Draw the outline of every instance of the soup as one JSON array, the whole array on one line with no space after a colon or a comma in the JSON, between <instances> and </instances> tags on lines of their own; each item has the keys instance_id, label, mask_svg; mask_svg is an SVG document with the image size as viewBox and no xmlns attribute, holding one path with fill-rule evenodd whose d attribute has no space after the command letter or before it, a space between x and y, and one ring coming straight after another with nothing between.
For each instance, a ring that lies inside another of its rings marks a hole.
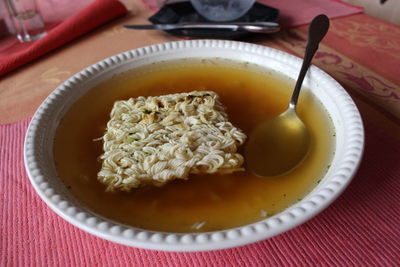
<instances>
[{"instance_id":1,"label":"soup","mask_svg":"<svg viewBox=\"0 0 400 267\"><path fill-rule=\"evenodd\" d=\"M302 164L291 172L276 178L263 178L257 177L246 171L227 175L191 175L187 181L176 180L162 187L146 187L135 189L130 192L105 192L105 186L97 180L97 174L101 167L101 162L97 159L102 153L102 142L94 141L104 134L106 124L110 117L110 112L115 101L140 96L153 96L197 90L202 91L210 90L219 94L221 102L225 105L229 120L248 135L257 124L266 119L274 117L286 109L294 82L282 75L253 65L220 59L209 60L187 59L156 63L119 74L93 88L73 105L60 123L56 133L54 151L56 167L59 176L75 198L99 215L124 224L148 230L171 232L206 232L236 227L259 221L280 212L300 200L316 186L327 170L334 151L334 129L327 113L311 93L306 90L302 92L298 106L299 115L310 130L312 145L310 152Z\"/></svg>"}]
</instances>

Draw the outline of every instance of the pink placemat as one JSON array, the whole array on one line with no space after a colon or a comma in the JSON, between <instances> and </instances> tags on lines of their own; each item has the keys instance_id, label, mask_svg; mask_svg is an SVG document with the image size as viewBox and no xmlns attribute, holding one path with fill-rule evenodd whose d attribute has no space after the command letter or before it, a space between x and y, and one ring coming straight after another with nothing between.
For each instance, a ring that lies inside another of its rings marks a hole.
<instances>
[{"instance_id":1,"label":"pink placemat","mask_svg":"<svg viewBox=\"0 0 400 267\"><path fill-rule=\"evenodd\" d=\"M237 248L209 252L181 253L161 252L134 248L112 243L93 236L69 224L47 207L34 191L25 172L23 160L23 141L29 120L25 120L16 123L0 126L0 266L297 266L301 265L336 266L400 266L400 213L398 208L400 197L400 167L399 163L400 143L371 122L365 121L366 137L365 155L358 173L348 188L332 205L311 220L288 232L267 240Z\"/></svg>"},{"instance_id":2,"label":"pink placemat","mask_svg":"<svg viewBox=\"0 0 400 267\"><path fill-rule=\"evenodd\" d=\"M293 1L287 0L257 0L257 2L279 9L280 13L279 22L285 28L308 24L317 14L325 14L330 18L336 18L363 12L363 8L345 3L339 0L297 0ZM141 0L144 5L154 12L158 10L162 4L167 3L181 2L183 0Z\"/></svg>"}]
</instances>

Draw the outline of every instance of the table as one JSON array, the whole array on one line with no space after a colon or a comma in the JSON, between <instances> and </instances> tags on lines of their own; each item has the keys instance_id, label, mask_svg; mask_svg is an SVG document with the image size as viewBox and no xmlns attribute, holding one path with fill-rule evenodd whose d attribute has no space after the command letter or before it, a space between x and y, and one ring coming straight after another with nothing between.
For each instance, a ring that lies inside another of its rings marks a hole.
<instances>
[{"instance_id":1,"label":"table","mask_svg":"<svg viewBox=\"0 0 400 267\"><path fill-rule=\"evenodd\" d=\"M9 151L13 164L8 170L18 169L23 174L18 176L4 171L7 166L0 162L0 180L4 179L0 193L0 201L4 202L1 219L1 228L13 227L24 231L0 239L0 265L126 265L165 265L257 265L393 265L400 264L400 232L398 203L400 199L400 68L400 28L364 14L332 19L330 32L322 43L313 62L340 82L353 98L359 108L365 124L366 134L365 155L359 171L351 185L335 203L315 218L297 228L272 239L239 248L220 251L184 254L147 251L114 244L92 236L66 223L46 207L32 189L23 170L22 151ZM145 24L150 13L141 3L135 1L132 12L103 26L68 44L0 78L0 127L4 145L6 139L17 143L22 147L22 139L14 140L10 134L14 131L25 131L30 118L43 100L61 83L73 74L102 59L127 50L162 42L180 40L180 38L158 31L133 31L122 28L121 24ZM275 35L249 37L246 41L279 49L302 57L306 40L306 25L282 31ZM13 200L7 192L7 186L18 186L21 193L29 196L32 209L10 210ZM31 230L39 228L44 229L41 237ZM0 151L6 156L8 147L0 147ZM4 182L6 180L15 178L15 182ZM57 232L60 226L65 232ZM20 223L27 224L19 229Z\"/></svg>"}]
</instances>

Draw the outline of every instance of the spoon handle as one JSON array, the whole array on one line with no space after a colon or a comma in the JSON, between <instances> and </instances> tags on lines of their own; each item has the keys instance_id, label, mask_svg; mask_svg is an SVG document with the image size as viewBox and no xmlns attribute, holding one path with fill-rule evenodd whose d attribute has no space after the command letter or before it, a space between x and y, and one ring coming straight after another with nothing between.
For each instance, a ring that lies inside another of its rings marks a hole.
<instances>
[{"instance_id":1,"label":"spoon handle","mask_svg":"<svg viewBox=\"0 0 400 267\"><path fill-rule=\"evenodd\" d=\"M288 106L294 109L297 104L300 91L305 76L307 72L313 58L318 48L320 42L326 34L329 28L329 20L327 16L322 14L315 17L312 21L309 27L308 36L308 42L305 51L305 53L302 65L290 102Z\"/></svg>"}]
</instances>

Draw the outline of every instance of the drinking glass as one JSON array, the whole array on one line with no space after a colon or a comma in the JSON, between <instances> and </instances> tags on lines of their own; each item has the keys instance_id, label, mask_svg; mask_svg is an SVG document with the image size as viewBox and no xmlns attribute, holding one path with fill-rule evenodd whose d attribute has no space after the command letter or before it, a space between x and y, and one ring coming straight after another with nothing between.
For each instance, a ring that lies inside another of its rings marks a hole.
<instances>
[{"instance_id":1,"label":"drinking glass","mask_svg":"<svg viewBox=\"0 0 400 267\"><path fill-rule=\"evenodd\" d=\"M43 20L40 14L35 0L5 0L5 5L16 31L16 36L20 42L27 42L36 40L44 36L46 33Z\"/></svg>"},{"instance_id":2,"label":"drinking glass","mask_svg":"<svg viewBox=\"0 0 400 267\"><path fill-rule=\"evenodd\" d=\"M198 13L207 19L211 21L216 21L220 22L227 21L233 21L245 15L248 10L253 6L255 0L189 0Z\"/></svg>"}]
</instances>

